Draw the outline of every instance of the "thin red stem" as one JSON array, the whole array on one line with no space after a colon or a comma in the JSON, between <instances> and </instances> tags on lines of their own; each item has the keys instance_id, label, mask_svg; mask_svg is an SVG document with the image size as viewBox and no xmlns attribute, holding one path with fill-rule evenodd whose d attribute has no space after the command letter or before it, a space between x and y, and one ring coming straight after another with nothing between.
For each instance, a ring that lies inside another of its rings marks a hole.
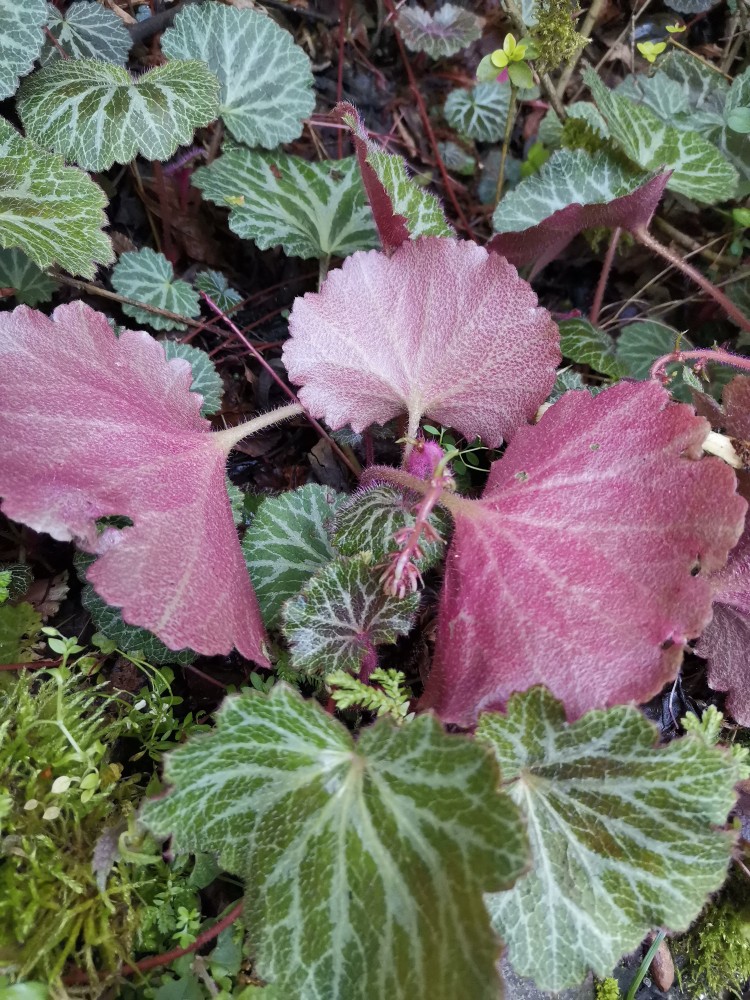
<instances>
[{"instance_id":1,"label":"thin red stem","mask_svg":"<svg viewBox=\"0 0 750 1000\"><path fill-rule=\"evenodd\" d=\"M651 250L693 281L704 291L744 330L750 332L750 321L732 301L708 279L678 254L662 244L645 229L632 230L632 235L644 246Z\"/></svg>"},{"instance_id":2,"label":"thin red stem","mask_svg":"<svg viewBox=\"0 0 750 1000\"><path fill-rule=\"evenodd\" d=\"M70 56L56 38L49 28L45 26L43 30L49 41L57 50L63 59L69 60Z\"/></svg>"},{"instance_id":3,"label":"thin red stem","mask_svg":"<svg viewBox=\"0 0 750 1000\"><path fill-rule=\"evenodd\" d=\"M609 276L622 230L618 227L613 230L607 252L605 257L589 315L589 320L592 325L597 325Z\"/></svg>"},{"instance_id":4,"label":"thin red stem","mask_svg":"<svg viewBox=\"0 0 750 1000\"><path fill-rule=\"evenodd\" d=\"M745 358L720 349L696 349L687 351L677 351L663 356L656 360L650 370L650 377L663 382L665 376L666 366L672 363L682 363L688 360L697 360L724 364L740 370L750 371L750 358Z\"/></svg>"},{"instance_id":5,"label":"thin red stem","mask_svg":"<svg viewBox=\"0 0 750 1000\"><path fill-rule=\"evenodd\" d=\"M280 377L268 362L236 325L205 292L201 292L202 297L210 307L224 322L281 389L293 402L301 406L305 416L321 437L325 439L339 458L357 478L361 471L343 451L316 419L311 416L293 391Z\"/></svg>"}]
</instances>

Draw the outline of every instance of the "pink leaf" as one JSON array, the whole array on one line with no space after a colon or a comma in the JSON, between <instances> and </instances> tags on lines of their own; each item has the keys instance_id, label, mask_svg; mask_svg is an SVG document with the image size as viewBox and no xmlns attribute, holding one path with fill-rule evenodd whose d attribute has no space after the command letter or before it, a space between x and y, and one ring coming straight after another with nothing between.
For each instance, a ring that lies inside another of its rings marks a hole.
<instances>
[{"instance_id":1,"label":"pink leaf","mask_svg":"<svg viewBox=\"0 0 750 1000\"><path fill-rule=\"evenodd\" d=\"M426 415L472 439L477 434L494 447L532 417L555 383L555 368L560 359L558 330L547 311L537 306L536 294L505 260L472 243L445 238L425 238L403 243L390 257L377 251L355 253L327 278L319 292L296 299L290 318L291 339L285 344L283 358L291 379L303 387L298 395L310 411L336 429L349 423L357 433L374 423L382 423L408 412L410 437L415 437L420 419Z\"/></svg>"},{"instance_id":2,"label":"pink leaf","mask_svg":"<svg viewBox=\"0 0 750 1000\"><path fill-rule=\"evenodd\" d=\"M126 331L118 339L104 316L79 302L57 308L51 319L24 306L0 318L0 436L5 444L0 476L3 513L59 540L74 540L81 548L100 555L88 577L105 601L122 609L124 621L150 629L171 649L190 647L201 654L226 654L234 646L247 657L265 665L262 623L237 538L225 485L227 438L211 433L209 423L199 416L201 397L189 391L192 371L185 360L166 361L163 348L146 333ZM132 520L132 527L97 535L96 519L119 514Z\"/></svg>"},{"instance_id":3,"label":"pink leaf","mask_svg":"<svg viewBox=\"0 0 750 1000\"><path fill-rule=\"evenodd\" d=\"M740 541L731 554L726 568L714 576L716 590L713 619L705 629L695 651L708 660L708 681L713 690L729 692L726 709L739 724L750 727L750 529L746 529Z\"/></svg>"},{"instance_id":4,"label":"pink leaf","mask_svg":"<svg viewBox=\"0 0 750 1000\"><path fill-rule=\"evenodd\" d=\"M479 711L501 707L512 693L543 683L562 701L571 720L592 709L648 699L676 674L686 641L700 634L710 617L712 587L706 575L721 567L739 535L747 504L736 494L734 472L717 459L699 457L708 426L689 406L671 403L666 391L654 383L621 383L593 398L584 391L566 393L543 417L539 424L519 430L500 461L494 463L482 501L464 501L457 515L440 611L436 658L423 700L424 707L434 707L445 721L471 726Z\"/></svg>"}]
</instances>

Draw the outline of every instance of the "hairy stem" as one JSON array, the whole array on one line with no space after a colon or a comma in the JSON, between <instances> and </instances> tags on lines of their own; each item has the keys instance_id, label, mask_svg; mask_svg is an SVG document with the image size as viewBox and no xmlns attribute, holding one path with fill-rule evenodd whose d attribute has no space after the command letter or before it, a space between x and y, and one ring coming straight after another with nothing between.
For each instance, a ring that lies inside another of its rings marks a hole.
<instances>
[{"instance_id":1,"label":"hairy stem","mask_svg":"<svg viewBox=\"0 0 750 1000\"><path fill-rule=\"evenodd\" d=\"M645 228L633 230L632 234L637 241L661 257L693 281L709 295L726 313L732 320L744 330L750 332L750 321L730 299L708 279L679 255L655 239Z\"/></svg>"},{"instance_id":2,"label":"hairy stem","mask_svg":"<svg viewBox=\"0 0 750 1000\"><path fill-rule=\"evenodd\" d=\"M506 162L514 123L516 116L516 105L517 87L510 81L510 97L507 114L498 176L495 193L495 205L497 206L501 198L504 184Z\"/></svg>"},{"instance_id":3,"label":"hairy stem","mask_svg":"<svg viewBox=\"0 0 750 1000\"><path fill-rule=\"evenodd\" d=\"M597 325L606 287L614 258L621 234L622 229L618 227L613 230L607 252L605 257L589 315L589 320L593 326Z\"/></svg>"},{"instance_id":4,"label":"hairy stem","mask_svg":"<svg viewBox=\"0 0 750 1000\"><path fill-rule=\"evenodd\" d=\"M260 415L234 427L213 433L212 438L222 449L228 452L240 441L246 437L259 432L267 428L298 415L304 414L304 409L300 403L288 405Z\"/></svg>"},{"instance_id":5,"label":"hairy stem","mask_svg":"<svg viewBox=\"0 0 750 1000\"><path fill-rule=\"evenodd\" d=\"M682 363L687 360L695 360L705 362L713 362L727 365L743 371L750 371L750 359L729 352L721 349L696 349L687 351L676 351L658 358L650 368L650 377L659 381L664 380L667 365L671 363Z\"/></svg>"}]
</instances>

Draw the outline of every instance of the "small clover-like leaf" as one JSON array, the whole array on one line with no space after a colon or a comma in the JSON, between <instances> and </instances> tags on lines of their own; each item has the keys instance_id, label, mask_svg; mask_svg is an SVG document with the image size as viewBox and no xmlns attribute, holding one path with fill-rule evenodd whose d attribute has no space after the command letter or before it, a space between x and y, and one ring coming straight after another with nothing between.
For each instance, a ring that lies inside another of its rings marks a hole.
<instances>
[{"instance_id":1,"label":"small clover-like leaf","mask_svg":"<svg viewBox=\"0 0 750 1000\"><path fill-rule=\"evenodd\" d=\"M670 170L671 174L667 183L668 188L701 203L710 204L730 199L734 194L738 178L737 170L712 143L694 131L682 131L661 121L648 107L636 103L609 90L593 70L585 70L584 78L610 130L613 140L618 143L626 155L644 170L655 171Z\"/></svg>"},{"instance_id":2,"label":"small clover-like leaf","mask_svg":"<svg viewBox=\"0 0 750 1000\"><path fill-rule=\"evenodd\" d=\"M167 257L145 246L141 250L123 253L112 271L112 286L119 294L166 311L194 319L200 312L199 295L185 281L175 279L173 267ZM142 324L146 324L157 330L186 330L185 324L127 303L122 303L123 312Z\"/></svg>"},{"instance_id":3,"label":"small clover-like leaf","mask_svg":"<svg viewBox=\"0 0 750 1000\"><path fill-rule=\"evenodd\" d=\"M456 53L481 37L483 23L481 18L461 7L447 1L432 14L418 6L402 7L396 21L396 27L408 48L418 52L425 52L433 58L447 57Z\"/></svg>"},{"instance_id":4,"label":"small clover-like leaf","mask_svg":"<svg viewBox=\"0 0 750 1000\"><path fill-rule=\"evenodd\" d=\"M341 554L353 556L359 553L369 552L377 564L400 548L394 538L395 533L404 528L412 528L417 520L413 510L420 499L415 496L410 497L402 491L386 485L378 485L360 490L343 500L335 515L333 541ZM419 571L424 572L437 562L443 553L444 542L439 538L422 544L424 555L418 564ZM436 511L429 516L429 523L439 536L446 532L445 519Z\"/></svg>"},{"instance_id":5,"label":"small clover-like leaf","mask_svg":"<svg viewBox=\"0 0 750 1000\"><path fill-rule=\"evenodd\" d=\"M56 287L55 281L43 271L21 251L16 249L0 250L0 287L13 289L15 297L22 304L34 306L42 302L49 301Z\"/></svg>"},{"instance_id":6,"label":"small clover-like leaf","mask_svg":"<svg viewBox=\"0 0 750 1000\"><path fill-rule=\"evenodd\" d=\"M169 59L201 59L218 79L221 87L219 113L233 137L249 146L259 146L270 149L295 139L302 133L302 121L314 111L315 102L310 61L302 49L294 44L291 35L260 11L228 7L218 3L210 2L186 7L178 13L172 26L162 36L162 50Z\"/></svg>"},{"instance_id":7,"label":"small clover-like leaf","mask_svg":"<svg viewBox=\"0 0 750 1000\"><path fill-rule=\"evenodd\" d=\"M214 363L206 352L189 344L181 343L177 341L166 340L162 342L167 360L175 358L182 358L190 363L192 374L192 382L189 390L202 396L201 416L210 416L220 411L223 392L223 383Z\"/></svg>"},{"instance_id":8,"label":"small clover-like leaf","mask_svg":"<svg viewBox=\"0 0 750 1000\"><path fill-rule=\"evenodd\" d=\"M0 479L3 513L99 557L86 576L103 599L120 610L125 621L151 630L171 649L189 648L208 655L228 654L233 645L248 658L267 664L261 618L243 559L225 483L226 457L244 429L214 433L199 412L202 399L190 390L192 372L187 360L166 360L162 346L145 332L123 331L118 338L104 315L79 302L57 308L51 318L24 306L0 315L0 435L5 444ZM97 520L116 515L129 518L133 525L98 533Z\"/></svg>"},{"instance_id":9,"label":"small clover-like leaf","mask_svg":"<svg viewBox=\"0 0 750 1000\"><path fill-rule=\"evenodd\" d=\"M196 275L193 284L198 291L206 294L219 309L225 312L229 312L243 300L239 292L229 285L228 279L222 273L212 270L207 270Z\"/></svg>"},{"instance_id":10,"label":"small clover-like leaf","mask_svg":"<svg viewBox=\"0 0 750 1000\"><path fill-rule=\"evenodd\" d=\"M284 346L283 358L291 379L301 387L300 397L316 417L323 417L334 430L349 424L357 432L405 413L409 416L408 435L414 438L423 415L455 428L470 441L478 436L494 447L534 414L553 386L559 354L557 328L546 311L538 307L535 294L506 260L471 243L438 238L403 242L390 256L374 251L348 256L340 270L330 272L319 293L309 293L295 301L290 318L290 338ZM469 359L479 355L483 366L474 366Z\"/></svg>"},{"instance_id":11,"label":"small clover-like leaf","mask_svg":"<svg viewBox=\"0 0 750 1000\"><path fill-rule=\"evenodd\" d=\"M263 501L246 532L243 542L243 552L265 623L270 628L277 625L284 601L295 596L317 571L335 558L336 554L329 538L329 528L342 497L326 487L312 484Z\"/></svg>"},{"instance_id":12,"label":"small clover-like leaf","mask_svg":"<svg viewBox=\"0 0 750 1000\"><path fill-rule=\"evenodd\" d=\"M132 44L130 34L120 18L112 11L91 0L75 0L64 13L49 3L47 28L60 47L73 59L95 59L121 66L125 65ZM45 44L41 56L42 65L61 56L58 48L49 39Z\"/></svg>"},{"instance_id":13,"label":"small clover-like leaf","mask_svg":"<svg viewBox=\"0 0 750 1000\"><path fill-rule=\"evenodd\" d=\"M498 769L486 750L465 737L445 734L433 717L425 716L399 726L384 719L362 732L358 740L314 702L306 702L284 684L276 684L269 696L254 692L228 698L218 714L216 730L167 756L166 780L174 786L166 797L147 803L141 819L156 836L172 835L171 849L177 852L217 851L224 869L244 877L247 920L257 975L271 982L279 996L352 1000L497 1000L500 988L496 966L499 951L480 893L510 886L526 861L526 845L516 806L497 791Z\"/></svg>"},{"instance_id":14,"label":"small clover-like leaf","mask_svg":"<svg viewBox=\"0 0 750 1000\"><path fill-rule=\"evenodd\" d=\"M505 786L527 820L534 865L510 891L486 896L493 924L506 942L511 965L522 975L532 977L542 990L556 991L580 983L591 968L598 977L607 976L623 954L634 950L653 927L685 930L726 876L735 836L722 830L736 797L734 787L740 773L731 756L690 735L658 748L656 728L634 707L624 706L589 713L572 725L566 724L564 707L541 687L510 698L506 713L481 716L477 736L495 750Z\"/></svg>"},{"instance_id":15,"label":"small clover-like leaf","mask_svg":"<svg viewBox=\"0 0 750 1000\"><path fill-rule=\"evenodd\" d=\"M737 495L734 472L718 459L700 457L709 425L688 406L671 402L668 393L655 383L621 382L594 397L579 391L565 393L534 426L520 427L500 460L494 463L481 501L463 501L454 514L454 537L447 557L434 662L422 702L448 721L471 726L480 710L503 706L512 693L542 682L563 702L570 718L610 704L646 701L676 675L686 643L700 634L711 617L712 584L706 576L722 567L741 530L747 503Z\"/></svg>"},{"instance_id":16,"label":"small clover-like leaf","mask_svg":"<svg viewBox=\"0 0 750 1000\"><path fill-rule=\"evenodd\" d=\"M539 170L522 181L499 202L492 221L498 233L488 245L490 249L502 254L518 267L533 262L536 272L555 258L579 232L587 228L616 227L634 230L648 225L668 183L668 173L650 174L624 166L605 153L598 153L593 157L583 150L562 150L554 154Z\"/></svg>"},{"instance_id":17,"label":"small clover-like leaf","mask_svg":"<svg viewBox=\"0 0 750 1000\"><path fill-rule=\"evenodd\" d=\"M230 146L212 165L195 171L193 182L208 200L230 208L229 226L241 239L251 239L263 250L280 244L288 255L308 258L348 255L354 251L376 246L377 238L371 212L367 204L355 157L319 162L312 162L280 152L268 153Z\"/></svg>"},{"instance_id":18,"label":"small clover-like leaf","mask_svg":"<svg viewBox=\"0 0 750 1000\"><path fill-rule=\"evenodd\" d=\"M392 597L384 592L381 580L382 570L375 566L369 552L353 557L336 559L317 572L299 594L285 604L282 612L283 630L291 649L293 666L299 671L324 674L336 670L357 671L364 666L370 670L376 665L376 646L383 644L391 644L411 629L419 606L419 594L410 594L403 598Z\"/></svg>"},{"instance_id":19,"label":"small clover-like leaf","mask_svg":"<svg viewBox=\"0 0 750 1000\"><path fill-rule=\"evenodd\" d=\"M595 327L585 319L575 318L562 321L559 326L561 341L561 351L564 357L580 364L587 364L597 372L616 378L622 377L626 372L625 365L617 360L615 356L616 345L614 340L607 332Z\"/></svg>"},{"instance_id":20,"label":"small clover-like leaf","mask_svg":"<svg viewBox=\"0 0 750 1000\"><path fill-rule=\"evenodd\" d=\"M0 118L0 246L7 248L20 247L41 269L57 262L69 272L93 278L97 265L110 263L114 256L109 239L101 230L107 219L103 210L107 202L102 190L83 171L65 166L61 158L50 155L20 135L4 120Z\"/></svg>"},{"instance_id":21,"label":"small clover-like leaf","mask_svg":"<svg viewBox=\"0 0 750 1000\"><path fill-rule=\"evenodd\" d=\"M352 132L363 181L383 249L389 251L394 249L407 239L422 236L451 236L452 232L436 196L420 187L410 178L405 161L401 156L386 151L371 140L360 116L352 105L340 102L335 111Z\"/></svg>"},{"instance_id":22,"label":"small clover-like leaf","mask_svg":"<svg viewBox=\"0 0 750 1000\"><path fill-rule=\"evenodd\" d=\"M51 148L88 170L104 171L116 163L128 163L138 154L149 160L168 160L180 145L190 142L196 128L214 121L218 110L218 82L202 62L169 62L134 78L122 67L89 59L60 59L50 63L25 81L19 94L18 109L28 136L40 145Z\"/></svg>"},{"instance_id":23,"label":"small clover-like leaf","mask_svg":"<svg viewBox=\"0 0 750 1000\"><path fill-rule=\"evenodd\" d=\"M451 91L445 103L444 112L447 122L460 133L468 138L483 142L497 142L501 140L504 133L510 98L509 88L494 81L478 83L470 89L460 88Z\"/></svg>"},{"instance_id":24,"label":"small clover-like leaf","mask_svg":"<svg viewBox=\"0 0 750 1000\"><path fill-rule=\"evenodd\" d=\"M47 20L48 9L46 0L25 0L21 3L16 0L0 0L0 101L13 95L18 87L19 79L30 72L42 48L44 40L43 29Z\"/></svg>"}]
</instances>

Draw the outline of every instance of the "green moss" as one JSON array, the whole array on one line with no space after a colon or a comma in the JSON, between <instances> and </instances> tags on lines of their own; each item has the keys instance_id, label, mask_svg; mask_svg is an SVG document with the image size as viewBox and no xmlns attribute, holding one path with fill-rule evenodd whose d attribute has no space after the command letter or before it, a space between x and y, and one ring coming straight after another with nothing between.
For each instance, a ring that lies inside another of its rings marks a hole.
<instances>
[{"instance_id":1,"label":"green moss","mask_svg":"<svg viewBox=\"0 0 750 1000\"><path fill-rule=\"evenodd\" d=\"M727 994L740 997L744 986L750 978L750 895L747 890L747 881L740 874L733 874L716 900L710 904L689 931L673 943L673 953L684 960L683 983L698 996L701 992L707 1000L722 1000Z\"/></svg>"},{"instance_id":2,"label":"green moss","mask_svg":"<svg viewBox=\"0 0 750 1000\"><path fill-rule=\"evenodd\" d=\"M563 125L560 140L561 148L573 150L581 149L593 155L605 146L605 141L589 125L584 119L576 117L568 117Z\"/></svg>"},{"instance_id":3,"label":"green moss","mask_svg":"<svg viewBox=\"0 0 750 1000\"><path fill-rule=\"evenodd\" d=\"M534 65L540 73L553 71L565 64L586 44L587 39L576 30L575 12L579 9L577 5L569 0L538 0L536 10L538 22L532 35L537 51Z\"/></svg>"},{"instance_id":4,"label":"green moss","mask_svg":"<svg viewBox=\"0 0 750 1000\"><path fill-rule=\"evenodd\" d=\"M621 995L617 981L611 977L596 983L596 1000L621 1000Z\"/></svg>"}]
</instances>

